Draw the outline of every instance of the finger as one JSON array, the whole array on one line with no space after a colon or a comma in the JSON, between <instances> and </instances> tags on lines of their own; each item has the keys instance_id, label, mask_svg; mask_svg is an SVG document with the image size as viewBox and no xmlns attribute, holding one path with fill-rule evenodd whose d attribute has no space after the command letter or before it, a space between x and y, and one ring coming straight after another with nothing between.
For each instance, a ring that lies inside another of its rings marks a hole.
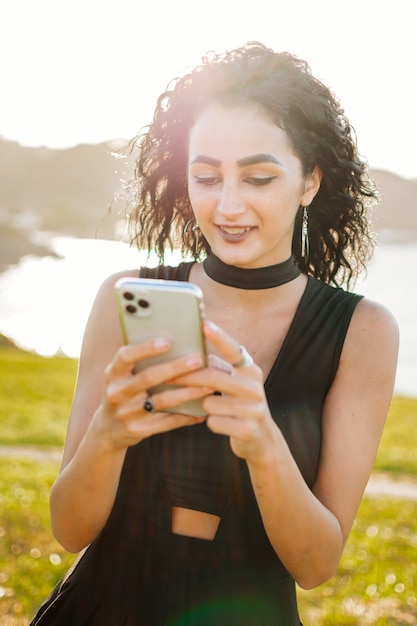
<instances>
[{"instance_id":1,"label":"finger","mask_svg":"<svg viewBox=\"0 0 417 626\"><path fill-rule=\"evenodd\" d=\"M238 368L249 367L253 364L253 360L245 348L239 344L236 340L231 337L224 331L216 325L209 321L206 321L204 327L204 332L207 339L216 347L229 363Z\"/></svg>"},{"instance_id":2,"label":"finger","mask_svg":"<svg viewBox=\"0 0 417 626\"><path fill-rule=\"evenodd\" d=\"M229 363L223 359L219 358L217 355L211 354L208 357L208 366L211 368L216 369L227 372L227 373L231 375L233 366Z\"/></svg>"},{"instance_id":3,"label":"finger","mask_svg":"<svg viewBox=\"0 0 417 626\"><path fill-rule=\"evenodd\" d=\"M242 438L244 434L242 424L235 417L222 415L210 414L206 420L207 427L215 434L222 435L229 437L237 437ZM244 438L249 440L249 432Z\"/></svg>"},{"instance_id":4,"label":"finger","mask_svg":"<svg viewBox=\"0 0 417 626\"><path fill-rule=\"evenodd\" d=\"M138 413L143 407L143 405L148 395L146 390L136 389L132 389L131 379L129 378L128 380L120 379L113 381L108 385L106 393L106 402L116 416L122 418L126 415L127 416Z\"/></svg>"},{"instance_id":5,"label":"finger","mask_svg":"<svg viewBox=\"0 0 417 626\"><path fill-rule=\"evenodd\" d=\"M206 337L217 349L228 362L232 364L238 362L240 355L240 346L237 341L211 321L205 321L203 331Z\"/></svg>"},{"instance_id":6,"label":"finger","mask_svg":"<svg viewBox=\"0 0 417 626\"><path fill-rule=\"evenodd\" d=\"M262 398L246 399L236 398L226 395L212 395L206 397L203 402L204 409L209 416L217 415L223 417L227 417L236 418L240 421L251 421L255 422L263 420L266 409L266 405Z\"/></svg>"},{"instance_id":7,"label":"finger","mask_svg":"<svg viewBox=\"0 0 417 626\"><path fill-rule=\"evenodd\" d=\"M129 445L136 443L142 439L158 433L194 424L205 420L205 416L190 415L166 410L174 408L173 402L180 404L184 401L196 398L196 391L191 389L192 393L184 394L161 393L150 396L146 393L138 394L129 401L115 407L112 413L116 433L125 441L130 441Z\"/></svg>"},{"instance_id":8,"label":"finger","mask_svg":"<svg viewBox=\"0 0 417 626\"><path fill-rule=\"evenodd\" d=\"M223 435L230 438L231 449L236 456L254 462L265 459L265 453L269 446L269 442L273 439L277 426L272 420L268 425L259 421L248 420L244 421L228 416L209 415L206 421L206 425L213 433Z\"/></svg>"},{"instance_id":9,"label":"finger","mask_svg":"<svg viewBox=\"0 0 417 626\"><path fill-rule=\"evenodd\" d=\"M200 369L177 377L170 382L183 386L204 386L216 391L235 397L241 397L247 400L255 400L264 395L262 373L258 365L251 368L244 368L243 371L251 369L251 375L239 375L241 370L234 371L233 376L222 370L211 368Z\"/></svg>"},{"instance_id":10,"label":"finger","mask_svg":"<svg viewBox=\"0 0 417 626\"><path fill-rule=\"evenodd\" d=\"M192 387L188 387L168 386L149 395L148 391L141 391L130 396L127 394L126 389L133 386L127 383L123 385L118 381L112 386L117 387L118 382L121 390L113 390L111 386L108 395L108 400L117 418L123 419L127 419L133 416L140 416L145 417L148 412L156 412L171 411L175 407L194 400L203 398L213 393L213 389L206 386Z\"/></svg>"},{"instance_id":11,"label":"finger","mask_svg":"<svg viewBox=\"0 0 417 626\"><path fill-rule=\"evenodd\" d=\"M133 395L164 383L171 379L201 368L203 364L201 355L188 355L181 358L146 367L142 370L132 375L131 368L115 377L118 366L111 368L107 373L107 381L108 383L107 394L112 403L121 402ZM118 371L122 372L121 366Z\"/></svg>"},{"instance_id":12,"label":"finger","mask_svg":"<svg viewBox=\"0 0 417 626\"><path fill-rule=\"evenodd\" d=\"M140 384L143 388L148 389L173 380L178 377L199 369L203 368L203 360L201 355L197 354L186 355L186 356L171 360L147 367L139 372L135 373L135 383Z\"/></svg>"},{"instance_id":13,"label":"finger","mask_svg":"<svg viewBox=\"0 0 417 626\"><path fill-rule=\"evenodd\" d=\"M156 338L148 341L135 344L124 345L118 350L106 369L106 375L107 379L124 375L131 373L136 363L148 358L162 354L168 351L170 346L169 342L164 338Z\"/></svg>"},{"instance_id":14,"label":"finger","mask_svg":"<svg viewBox=\"0 0 417 626\"><path fill-rule=\"evenodd\" d=\"M206 386L202 387L179 387L175 386L160 392L153 394L152 398L154 405L157 410L164 411L172 410L172 408L194 400L202 399L213 393L213 389Z\"/></svg>"},{"instance_id":15,"label":"finger","mask_svg":"<svg viewBox=\"0 0 417 626\"><path fill-rule=\"evenodd\" d=\"M184 414L163 412L141 413L138 412L134 415L125 415L123 420L121 417L115 424L114 438L123 446L129 446L134 445L147 438L153 435L174 430L180 428L194 425L197 423L205 421L206 417L197 417Z\"/></svg>"},{"instance_id":16,"label":"finger","mask_svg":"<svg viewBox=\"0 0 417 626\"><path fill-rule=\"evenodd\" d=\"M192 426L197 423L204 422L206 418L177 413L158 412L148 413L145 418L140 417L135 419L131 419L127 423L126 429L129 433L129 437L132 441L137 442L156 434L172 431L183 427Z\"/></svg>"}]
</instances>

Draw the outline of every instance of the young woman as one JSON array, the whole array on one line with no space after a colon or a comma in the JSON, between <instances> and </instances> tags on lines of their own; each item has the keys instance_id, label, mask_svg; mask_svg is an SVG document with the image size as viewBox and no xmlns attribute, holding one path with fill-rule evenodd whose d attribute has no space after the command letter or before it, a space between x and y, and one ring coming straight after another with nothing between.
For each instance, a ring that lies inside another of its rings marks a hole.
<instances>
[{"instance_id":1,"label":"young woman","mask_svg":"<svg viewBox=\"0 0 417 626\"><path fill-rule=\"evenodd\" d=\"M366 214L376 195L355 145L348 121L332 93L311 75L308 64L286 53L276 53L255 42L234 51L204 59L202 65L176 81L160 97L151 126L133 143L138 152L131 201L131 218L138 246L159 251L161 266L126 272L122 275L191 281L203 290L207 322L204 329L209 348L221 366L207 367L196 354L133 372L135 362L169 350L165 339L123 346L113 288L120 274L109 278L98 293L86 330L61 472L51 493L52 524L56 537L67 550L77 552L88 547L71 573L59 584L31 624L150 626L198 625L299 626L295 583L308 590L334 575L372 468L392 394L398 346L397 327L390 314L381 306L344 290L364 267L372 247ZM171 407L194 398L203 398L207 419L166 412ZM173 268L163 265L164 253L173 243L194 259ZM150 394L148 390L170 380L179 385L173 390Z\"/></svg>"}]
</instances>

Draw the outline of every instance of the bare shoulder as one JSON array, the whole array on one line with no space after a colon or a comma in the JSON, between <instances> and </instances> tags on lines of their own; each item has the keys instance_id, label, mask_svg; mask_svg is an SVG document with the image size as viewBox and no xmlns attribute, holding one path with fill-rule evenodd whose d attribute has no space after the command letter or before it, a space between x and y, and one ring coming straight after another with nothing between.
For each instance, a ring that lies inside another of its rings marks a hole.
<instances>
[{"instance_id":1,"label":"bare shoulder","mask_svg":"<svg viewBox=\"0 0 417 626\"><path fill-rule=\"evenodd\" d=\"M346 338L344 351L345 356L347 352L359 350L363 353L364 349L371 352L384 350L388 352L392 351L396 354L398 349L399 337L399 331L397 322L391 312L383 305L375 301L364 298L357 305L353 314Z\"/></svg>"},{"instance_id":2,"label":"bare shoulder","mask_svg":"<svg viewBox=\"0 0 417 626\"><path fill-rule=\"evenodd\" d=\"M99 289L93 306L92 312L94 312L95 306L103 301L111 301L112 305L115 301L115 286L118 280L124 277L138 277L140 272L136 269L137 270L132 270L120 271L109 276L104 280Z\"/></svg>"},{"instance_id":3,"label":"bare shoulder","mask_svg":"<svg viewBox=\"0 0 417 626\"><path fill-rule=\"evenodd\" d=\"M347 413L356 412L366 415L378 414L381 422L385 421L394 386L398 355L399 341L399 332L397 323L394 317L386 307L374 301L364 298L358 303L353 314L343 347L336 376L326 400L326 407L337 408L336 414L347 409Z\"/></svg>"},{"instance_id":4,"label":"bare shoulder","mask_svg":"<svg viewBox=\"0 0 417 626\"><path fill-rule=\"evenodd\" d=\"M90 353L97 358L97 350L101 352L100 347L105 348L109 357L122 342L122 337L119 327L115 293L115 287L116 283L120 278L127 277L138 277L138 270L129 270L115 273L106 278L100 287L95 298L86 327L81 355L80 364L88 357ZM91 344L97 344L93 351Z\"/></svg>"},{"instance_id":5,"label":"bare shoulder","mask_svg":"<svg viewBox=\"0 0 417 626\"><path fill-rule=\"evenodd\" d=\"M354 313L353 319L357 318L357 320L364 322L369 321L381 323L384 325L389 325L396 329L397 325L396 321L390 310L384 305L378 302L365 297L359 301Z\"/></svg>"}]
</instances>

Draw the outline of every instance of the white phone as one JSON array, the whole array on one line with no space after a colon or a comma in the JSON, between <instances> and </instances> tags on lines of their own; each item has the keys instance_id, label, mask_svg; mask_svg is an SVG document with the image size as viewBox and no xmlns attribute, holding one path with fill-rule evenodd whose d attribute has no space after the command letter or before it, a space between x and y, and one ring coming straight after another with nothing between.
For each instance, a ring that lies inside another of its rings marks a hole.
<instances>
[{"instance_id":1,"label":"white phone","mask_svg":"<svg viewBox=\"0 0 417 626\"><path fill-rule=\"evenodd\" d=\"M169 352L138 362L134 371L139 371L146 367L193 353L202 355L204 365L207 363L207 353L205 340L202 330L204 315L203 298L200 288L189 282L156 279L120 278L115 285L121 327L125 344L136 343L159 337L169 338L171 345ZM181 404L167 411L200 416L206 415L202 407L201 398ZM149 390L150 394L172 387L168 385L159 385Z\"/></svg>"}]
</instances>

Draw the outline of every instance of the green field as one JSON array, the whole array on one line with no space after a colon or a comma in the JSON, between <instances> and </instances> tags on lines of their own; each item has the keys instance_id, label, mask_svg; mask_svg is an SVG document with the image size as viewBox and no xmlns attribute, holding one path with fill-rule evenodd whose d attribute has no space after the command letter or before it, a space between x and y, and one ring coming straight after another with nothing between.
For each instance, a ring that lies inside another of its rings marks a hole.
<instances>
[{"instance_id":1,"label":"green field","mask_svg":"<svg viewBox=\"0 0 417 626\"><path fill-rule=\"evenodd\" d=\"M50 487L58 471L60 461L48 454L62 448L77 369L76 361L58 357L49 359L3 347L0 351L0 446L3 454L0 459L0 625L5 626L26 626L37 607L76 557L64 552L52 537L49 526L48 497ZM390 497L364 497L336 576L316 590L306 592L299 589L300 610L305 626L404 626L417 623L417 561L415 557L417 546L417 502ZM386 472L395 477L415 477L417 484L417 464L415 460L417 437L417 399L395 397L393 402L375 465L377 472Z\"/></svg>"}]
</instances>

